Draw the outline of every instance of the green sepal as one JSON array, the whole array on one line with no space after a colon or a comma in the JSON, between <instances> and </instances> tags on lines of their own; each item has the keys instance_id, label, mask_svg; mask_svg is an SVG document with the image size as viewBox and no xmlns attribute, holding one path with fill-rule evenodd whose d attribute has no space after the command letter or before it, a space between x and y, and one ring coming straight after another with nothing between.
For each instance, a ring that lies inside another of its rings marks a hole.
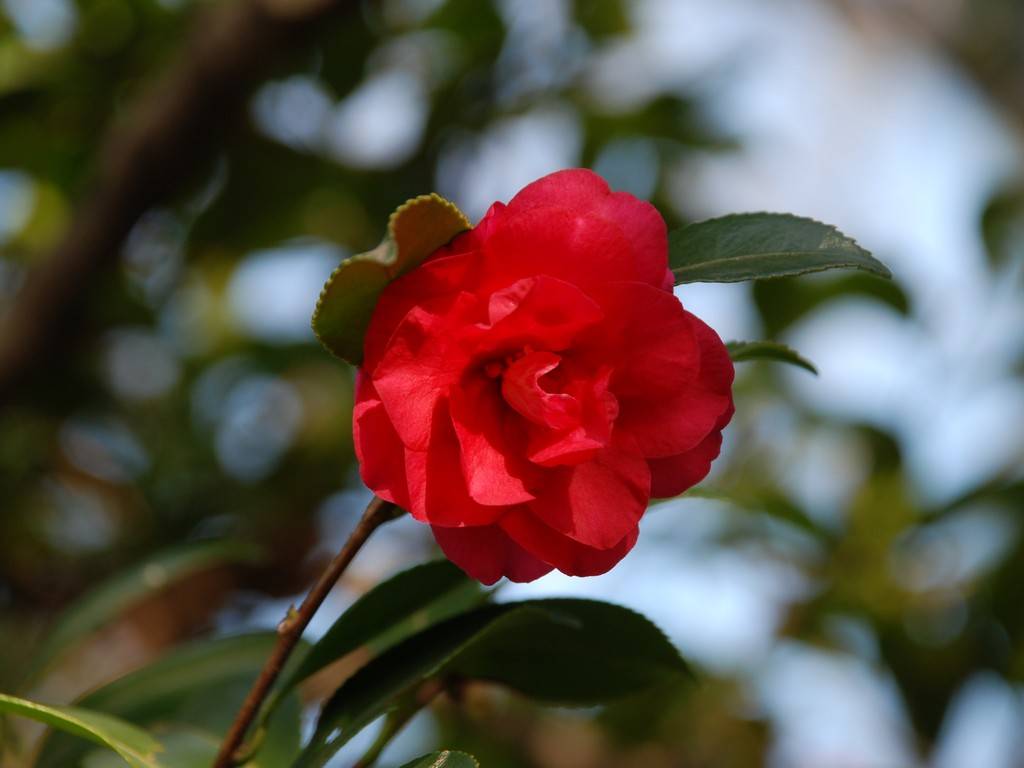
<instances>
[{"instance_id":1,"label":"green sepal","mask_svg":"<svg viewBox=\"0 0 1024 768\"><path fill-rule=\"evenodd\" d=\"M373 250L353 256L342 262L329 278L321 293L312 317L312 327L320 343L334 355L355 365L362 362L364 338L380 294L389 283L420 264L434 251L450 242L456 235L470 228L470 223L455 205L434 193L413 198L391 213L386 234L382 242Z\"/></svg>"}]
</instances>

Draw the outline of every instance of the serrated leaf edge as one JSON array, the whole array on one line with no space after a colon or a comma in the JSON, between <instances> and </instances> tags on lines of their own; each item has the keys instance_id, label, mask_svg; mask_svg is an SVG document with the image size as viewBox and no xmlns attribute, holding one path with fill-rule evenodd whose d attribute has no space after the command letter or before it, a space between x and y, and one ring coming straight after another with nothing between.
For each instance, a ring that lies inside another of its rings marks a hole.
<instances>
[{"instance_id":1,"label":"serrated leaf edge","mask_svg":"<svg viewBox=\"0 0 1024 768\"><path fill-rule=\"evenodd\" d=\"M463 231L471 229L472 225L461 210L454 203L433 192L409 199L395 209L389 216L384 238L376 247L344 259L331 273L320 292L311 317L311 326L318 343L333 356L346 362L351 362L336 353L325 341L316 329L316 322L330 285L339 274L353 263L367 261L375 261L385 267L391 280L395 279L392 269L397 262L397 249L394 245L395 241L395 226L401 215L411 208L429 200L435 200L456 214L464 226ZM376 255L382 248L388 252L383 257Z\"/></svg>"},{"instance_id":2,"label":"serrated leaf edge","mask_svg":"<svg viewBox=\"0 0 1024 768\"><path fill-rule=\"evenodd\" d=\"M808 222L824 227L831 234L836 234L860 254L869 258L876 262L882 271L869 270L858 264L842 265L862 270L887 279L892 279L891 270L868 250L859 244L855 238L848 235L836 226L821 221L812 217L798 215L786 212L776 212L763 210L738 213L733 213L692 222L676 229L669 233L669 237L676 232L684 232L687 228L711 222L755 216L772 216L795 221ZM837 268L836 266L820 266L801 270L798 274L809 274ZM769 256L782 256L793 252L767 252L756 255L760 257ZM718 260L724 263L749 257L749 255L741 255ZM679 272L687 267L670 269L674 276L679 277ZM746 279L738 279L731 282L742 282Z\"/></svg>"}]
</instances>

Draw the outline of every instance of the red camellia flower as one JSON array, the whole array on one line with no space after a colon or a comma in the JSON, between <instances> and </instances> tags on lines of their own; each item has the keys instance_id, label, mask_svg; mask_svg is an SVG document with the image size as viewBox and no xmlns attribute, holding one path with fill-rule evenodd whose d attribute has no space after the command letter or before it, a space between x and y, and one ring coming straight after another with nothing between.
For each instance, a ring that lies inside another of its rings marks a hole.
<instances>
[{"instance_id":1,"label":"red camellia flower","mask_svg":"<svg viewBox=\"0 0 1024 768\"><path fill-rule=\"evenodd\" d=\"M633 547L649 498L677 495L703 478L720 449L721 432L732 416L733 367L724 345L712 329L684 309L672 292L665 225L656 208L624 192L612 193L601 178L588 170L566 170L544 177L521 190L507 205L495 202L482 221L384 289L365 340L355 406L355 443L364 481L373 491L431 525L438 544L450 559L481 582L533 580L555 568L571 576L605 573Z\"/></svg>"}]
</instances>

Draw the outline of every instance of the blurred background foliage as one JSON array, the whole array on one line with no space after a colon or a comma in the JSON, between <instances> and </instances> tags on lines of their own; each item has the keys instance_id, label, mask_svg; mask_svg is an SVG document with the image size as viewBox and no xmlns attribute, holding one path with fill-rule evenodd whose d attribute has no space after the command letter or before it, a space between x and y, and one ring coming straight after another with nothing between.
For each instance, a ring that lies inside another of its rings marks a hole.
<instances>
[{"instance_id":1,"label":"blurred background foliage","mask_svg":"<svg viewBox=\"0 0 1024 768\"><path fill-rule=\"evenodd\" d=\"M137 220L111 267L99 271L61 343L35 350L34 368L0 406L0 687L65 702L198 636L270 627L344 537L368 496L355 471L350 440L352 372L317 347L307 325L320 285L340 258L376 245L390 211L406 198L436 189L473 218L545 171L582 164L659 207L670 226L735 210L786 210L836 223L893 267L895 282L842 274L742 285L681 287L681 300L729 338L770 338L790 343L818 365L820 378L760 363L741 366L725 454L701 491L651 510L638 549L608 576L582 581L553 576L503 595L586 594L632 605L662 625L698 671L698 682L594 711L543 710L487 685L443 697L384 756L391 766L440 744L476 754L486 768L625 766L1024 766L1024 544L1020 517L1024 509L1024 299L1024 6L1017 0L783 0L382 1L354 3L275 65L212 162L182 154L187 187ZM117 143L113 131L187 50L187 39L215 3L184 0L3 0L0 4L0 311L16 303L30 275L49 259ZM433 552L425 530L405 519L380 532L326 606L317 631L369 585ZM330 689L306 689L309 703Z\"/></svg>"}]
</instances>

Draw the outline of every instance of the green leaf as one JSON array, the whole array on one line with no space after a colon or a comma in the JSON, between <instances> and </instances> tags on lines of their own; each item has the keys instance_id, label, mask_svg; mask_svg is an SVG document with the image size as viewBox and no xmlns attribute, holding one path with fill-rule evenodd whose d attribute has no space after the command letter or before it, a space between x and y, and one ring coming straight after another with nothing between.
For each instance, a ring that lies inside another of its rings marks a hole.
<instances>
[{"instance_id":1,"label":"green leaf","mask_svg":"<svg viewBox=\"0 0 1024 768\"><path fill-rule=\"evenodd\" d=\"M200 728L176 724L156 730L164 750L160 754L160 768L209 768L214 763L220 747L220 737ZM123 763L108 752L97 752L88 753L81 762L81 768L122 768ZM287 760L273 759L265 759L261 756L257 761L245 763L241 768L278 768L287 764Z\"/></svg>"},{"instance_id":2,"label":"green leaf","mask_svg":"<svg viewBox=\"0 0 1024 768\"><path fill-rule=\"evenodd\" d=\"M564 705L592 705L635 692L674 676L683 680L688 670L678 653L661 632L645 618L625 608L601 602L573 599L553 599L485 606L425 630L377 657L344 683L325 705L313 737L296 766L322 766L357 732L391 707L393 702L433 678L478 679L500 683L539 701Z\"/></svg>"},{"instance_id":3,"label":"green leaf","mask_svg":"<svg viewBox=\"0 0 1024 768\"><path fill-rule=\"evenodd\" d=\"M0 693L0 712L29 718L78 737L106 747L114 751L132 768L161 768L154 755L163 747L148 734L135 726L111 716L79 708L47 706Z\"/></svg>"},{"instance_id":4,"label":"green leaf","mask_svg":"<svg viewBox=\"0 0 1024 768\"><path fill-rule=\"evenodd\" d=\"M887 267L834 227L813 220L785 214L749 213L731 215L692 224L673 231L669 237L669 261L677 284L693 282L730 282L774 278L838 268L856 268L887 278L892 276Z\"/></svg>"},{"instance_id":5,"label":"green leaf","mask_svg":"<svg viewBox=\"0 0 1024 768\"><path fill-rule=\"evenodd\" d=\"M58 657L83 638L116 618L129 608L173 583L207 569L229 563L252 562L259 560L262 554L254 546L235 541L204 541L166 551L132 568L118 573L82 597L64 613L33 660L28 677L34 679Z\"/></svg>"},{"instance_id":6,"label":"green leaf","mask_svg":"<svg viewBox=\"0 0 1024 768\"><path fill-rule=\"evenodd\" d=\"M446 674L501 683L539 701L570 706L589 706L630 694L671 677L688 678L690 672L678 651L658 628L644 616L624 607L594 600L558 598L512 604L518 615L466 647L445 669Z\"/></svg>"},{"instance_id":7,"label":"green leaf","mask_svg":"<svg viewBox=\"0 0 1024 768\"><path fill-rule=\"evenodd\" d=\"M490 595L474 580L470 579L458 568L445 559L408 569L375 587L357 600L314 645L291 675L285 678L273 700L286 694L302 681L360 647L377 655L417 632L478 605ZM264 721L273 709L274 702L265 708Z\"/></svg>"},{"instance_id":8,"label":"green leaf","mask_svg":"<svg viewBox=\"0 0 1024 768\"><path fill-rule=\"evenodd\" d=\"M463 752L446 751L436 752L423 756L403 765L401 768L480 768L479 763L471 756Z\"/></svg>"},{"instance_id":9,"label":"green leaf","mask_svg":"<svg viewBox=\"0 0 1024 768\"><path fill-rule=\"evenodd\" d=\"M219 741L215 736L197 729L176 727L161 730L159 734L163 750L160 754L160 768L209 768L213 763L219 750ZM87 754L81 761L81 768L123 768L123 763L115 755L105 751L95 751Z\"/></svg>"},{"instance_id":10,"label":"green leaf","mask_svg":"<svg viewBox=\"0 0 1024 768\"><path fill-rule=\"evenodd\" d=\"M196 726L211 732L226 730L253 680L259 672L277 641L276 632L261 633L200 641L175 650L155 662L99 688L78 701L77 705L144 725L171 722ZM280 710L272 723L257 756L284 755L277 764L286 764L299 749L299 707L290 698L288 711ZM76 764L85 752L81 744L62 735L53 735L44 742L36 768L61 768Z\"/></svg>"},{"instance_id":11,"label":"green leaf","mask_svg":"<svg viewBox=\"0 0 1024 768\"><path fill-rule=\"evenodd\" d=\"M804 369L816 375L818 372L815 366L793 349L783 344L769 341L730 341L725 345L733 362L744 362L752 360L770 360L787 363Z\"/></svg>"},{"instance_id":12,"label":"green leaf","mask_svg":"<svg viewBox=\"0 0 1024 768\"><path fill-rule=\"evenodd\" d=\"M160 754L160 768L211 768L219 751L222 737L197 727L175 724L159 728L156 732L164 749ZM259 752L253 760L243 763L239 768L280 768L287 765L295 756L294 752L287 755L275 754L264 749ZM115 756L108 752L93 752L84 756L81 762L82 768L122 768L123 764Z\"/></svg>"},{"instance_id":13,"label":"green leaf","mask_svg":"<svg viewBox=\"0 0 1024 768\"><path fill-rule=\"evenodd\" d=\"M510 606L487 606L444 622L415 635L370 662L345 682L325 705L313 737L295 764L296 768L324 765L351 737L377 717L393 706L395 701L415 689L422 681L435 674L464 646L511 610ZM332 735L339 730L341 734L332 739Z\"/></svg>"},{"instance_id":14,"label":"green leaf","mask_svg":"<svg viewBox=\"0 0 1024 768\"><path fill-rule=\"evenodd\" d=\"M312 318L313 330L324 347L337 356L355 365L362 361L364 337L379 296L388 283L417 266L435 250L451 241L459 233L470 228L470 223L455 205L435 194L415 197L398 208L390 217L386 235L381 244L371 251L356 255L342 262L328 280L320 296Z\"/></svg>"}]
</instances>

